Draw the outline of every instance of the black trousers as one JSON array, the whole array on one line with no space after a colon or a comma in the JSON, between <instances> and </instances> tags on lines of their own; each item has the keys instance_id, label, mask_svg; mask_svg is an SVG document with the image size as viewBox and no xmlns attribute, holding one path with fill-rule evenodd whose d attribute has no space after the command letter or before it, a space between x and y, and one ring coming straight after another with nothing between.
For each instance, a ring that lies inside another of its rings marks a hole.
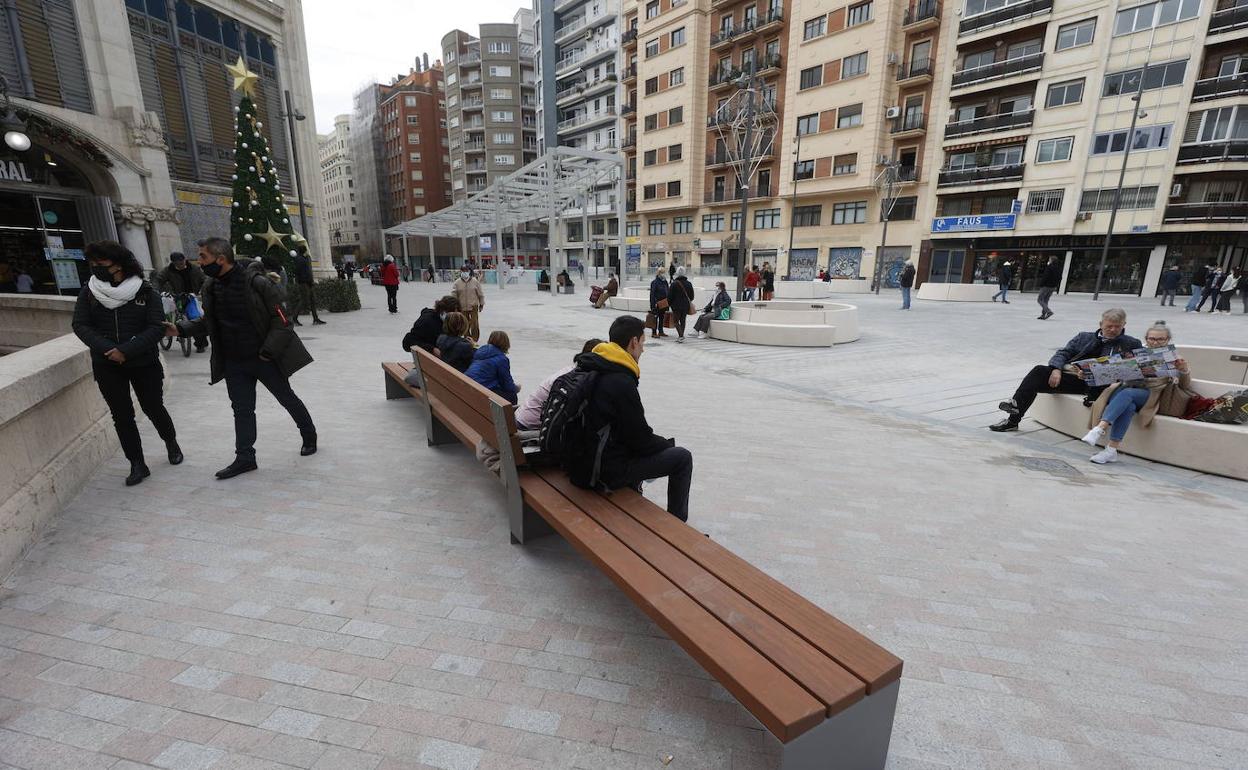
<instances>
[{"instance_id":1,"label":"black trousers","mask_svg":"<svg viewBox=\"0 0 1248 770\"><path fill-rule=\"evenodd\" d=\"M625 480L629 486L637 485L646 480L668 476L668 494L667 511L682 521L688 521L688 502L693 465L692 455L687 449L680 447L669 447L652 455L636 458L629 461L625 470Z\"/></svg>"},{"instance_id":2,"label":"black trousers","mask_svg":"<svg viewBox=\"0 0 1248 770\"><path fill-rule=\"evenodd\" d=\"M391 313L397 313L397 299L398 285L385 285L385 289L387 294L387 298L388 308Z\"/></svg>"},{"instance_id":3,"label":"black trousers","mask_svg":"<svg viewBox=\"0 0 1248 770\"><path fill-rule=\"evenodd\" d=\"M1090 390L1085 382L1080 378L1062 371L1061 380L1056 388L1050 387L1048 383L1053 367L1045 365L1037 365L1023 379L1013 397L1019 408L1019 418L1023 416L1034 402L1037 395L1043 393L1089 394Z\"/></svg>"},{"instance_id":4,"label":"black trousers","mask_svg":"<svg viewBox=\"0 0 1248 770\"><path fill-rule=\"evenodd\" d=\"M140 434L136 422L136 417L130 393L132 388L142 410L156 429L162 440L169 442L176 440L175 426L163 402L163 369L158 362L147 366L131 368L113 364L96 364L93 369L94 377L102 396L109 407L118 437L125 456L130 462L143 462L144 458Z\"/></svg>"},{"instance_id":5,"label":"black trousers","mask_svg":"<svg viewBox=\"0 0 1248 770\"><path fill-rule=\"evenodd\" d=\"M296 423L302 437L306 439L316 435L315 425L305 405L290 387L289 380L278 368L274 362L257 359L251 360L237 360L227 359L225 363L225 380L233 411L236 437L236 457L241 460L254 460L257 429L255 410L256 404L256 383L261 383L287 411Z\"/></svg>"},{"instance_id":6,"label":"black trousers","mask_svg":"<svg viewBox=\"0 0 1248 770\"><path fill-rule=\"evenodd\" d=\"M1211 312L1217 306L1219 292L1211 289L1204 289L1202 293L1200 301L1196 308L1196 312L1200 312L1207 300L1212 300L1211 305Z\"/></svg>"},{"instance_id":7,"label":"black trousers","mask_svg":"<svg viewBox=\"0 0 1248 770\"><path fill-rule=\"evenodd\" d=\"M292 287L306 303L315 322L320 320L316 309L313 286L309 284L294 283ZM294 312L294 308L298 307L300 303L292 303L291 305L293 316L293 320L297 322L299 314Z\"/></svg>"},{"instance_id":8,"label":"black trousers","mask_svg":"<svg viewBox=\"0 0 1248 770\"><path fill-rule=\"evenodd\" d=\"M683 312L674 310L672 312L675 331L677 332L678 337L684 338L687 319L688 315L687 310Z\"/></svg>"}]
</instances>

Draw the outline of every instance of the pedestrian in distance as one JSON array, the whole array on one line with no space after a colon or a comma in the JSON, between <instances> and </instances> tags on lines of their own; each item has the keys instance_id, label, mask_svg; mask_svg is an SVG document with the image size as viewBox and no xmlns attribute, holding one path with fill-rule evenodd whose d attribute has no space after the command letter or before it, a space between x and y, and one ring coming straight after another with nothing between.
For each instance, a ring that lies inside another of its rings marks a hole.
<instances>
[{"instance_id":1,"label":"pedestrian in distance","mask_svg":"<svg viewBox=\"0 0 1248 770\"><path fill-rule=\"evenodd\" d=\"M517 403L520 386L516 384L511 374L509 357L510 343L509 336L504 331L494 330L489 337L487 343L475 351L472 362L464 373L469 378L513 404Z\"/></svg>"},{"instance_id":2,"label":"pedestrian in distance","mask_svg":"<svg viewBox=\"0 0 1248 770\"><path fill-rule=\"evenodd\" d=\"M599 309L606 305L610 298L618 295L619 287L619 282L614 272L610 272L608 281L606 286L599 296L597 301L594 306Z\"/></svg>"},{"instance_id":3,"label":"pedestrian in distance","mask_svg":"<svg viewBox=\"0 0 1248 770\"><path fill-rule=\"evenodd\" d=\"M1215 265L1209 265L1206 269L1205 279L1200 294L1200 298L1194 309L1195 312L1201 312L1206 301L1212 300L1212 306L1216 306L1216 287L1220 285L1221 270Z\"/></svg>"},{"instance_id":4,"label":"pedestrian in distance","mask_svg":"<svg viewBox=\"0 0 1248 770\"><path fill-rule=\"evenodd\" d=\"M385 289L387 296L388 311L392 314L397 314L397 294L400 282L399 272L393 256L385 255L381 272L381 282Z\"/></svg>"},{"instance_id":5,"label":"pedestrian in distance","mask_svg":"<svg viewBox=\"0 0 1248 770\"><path fill-rule=\"evenodd\" d=\"M1185 312L1191 312L1195 311L1203 296L1210 269L1209 265L1199 265L1194 272L1190 280L1190 289L1191 293L1188 301L1185 307Z\"/></svg>"},{"instance_id":6,"label":"pedestrian in distance","mask_svg":"<svg viewBox=\"0 0 1248 770\"><path fill-rule=\"evenodd\" d=\"M447 313L444 323L445 331L437 339L434 351L443 361L460 372L466 371L473 361L475 350L474 342L465 336L468 330L468 319L462 312L453 311Z\"/></svg>"},{"instance_id":7,"label":"pedestrian in distance","mask_svg":"<svg viewBox=\"0 0 1248 770\"><path fill-rule=\"evenodd\" d=\"M655 276L650 285L649 301L650 313L654 320L654 326L652 332L652 338L656 339L667 336L664 330L665 316L668 310L670 302L669 297L669 289L666 271L661 267L656 270Z\"/></svg>"},{"instance_id":8,"label":"pedestrian in distance","mask_svg":"<svg viewBox=\"0 0 1248 770\"><path fill-rule=\"evenodd\" d=\"M431 353L437 344L438 337L444 333L444 321L449 312L458 312L458 304L454 296L448 295L436 301L432 308L423 308L411 329L404 337L402 341L402 347L405 352L410 352L412 347L418 347Z\"/></svg>"},{"instance_id":9,"label":"pedestrian in distance","mask_svg":"<svg viewBox=\"0 0 1248 770\"><path fill-rule=\"evenodd\" d=\"M726 289L726 284L720 280L716 285L716 292L709 303L704 308L696 322L694 327L699 339L705 338L709 332L711 322L719 317L723 311L731 306L732 300Z\"/></svg>"},{"instance_id":10,"label":"pedestrian in distance","mask_svg":"<svg viewBox=\"0 0 1248 770\"><path fill-rule=\"evenodd\" d=\"M452 293L456 299L459 307L459 312L464 314L468 322L468 336L475 340L479 339L480 334L479 325L480 312L484 310L485 300L483 289L479 281L468 266L463 266L452 287Z\"/></svg>"},{"instance_id":11,"label":"pedestrian in distance","mask_svg":"<svg viewBox=\"0 0 1248 770\"><path fill-rule=\"evenodd\" d=\"M304 248L300 247L293 258L295 275L294 276L295 288L299 293L299 301L291 310L296 310L302 305L306 305L312 316L314 325L322 325L327 322L319 318L316 305L314 285L315 283L311 259ZM301 326L299 319L299 313L295 312L293 316L293 322L295 326ZM341 270L338 277L342 277Z\"/></svg>"},{"instance_id":12,"label":"pedestrian in distance","mask_svg":"<svg viewBox=\"0 0 1248 770\"><path fill-rule=\"evenodd\" d=\"M206 277L198 266L190 262L182 252L171 252L169 265L157 272L152 283L158 291L175 296L184 295L199 295ZM202 353L209 345L206 335L200 334L193 339L196 352Z\"/></svg>"},{"instance_id":13,"label":"pedestrian in distance","mask_svg":"<svg viewBox=\"0 0 1248 770\"><path fill-rule=\"evenodd\" d=\"M677 334L677 343L683 343L687 319L694 299L694 288L686 276L684 267L678 267L675 279L669 288L669 307L672 314L674 327Z\"/></svg>"},{"instance_id":14,"label":"pedestrian in distance","mask_svg":"<svg viewBox=\"0 0 1248 770\"><path fill-rule=\"evenodd\" d=\"M1037 295L1037 301L1041 308L1041 313L1037 320L1046 320L1055 315L1048 305L1053 294L1060 286L1061 281L1062 267L1059 263L1057 256L1050 256L1041 274L1039 291Z\"/></svg>"},{"instance_id":15,"label":"pedestrian in distance","mask_svg":"<svg viewBox=\"0 0 1248 770\"><path fill-rule=\"evenodd\" d=\"M1217 312L1230 315L1230 302L1235 292L1236 280L1229 270L1223 269L1220 273L1215 289L1215 302L1211 307L1210 313Z\"/></svg>"},{"instance_id":16,"label":"pedestrian in distance","mask_svg":"<svg viewBox=\"0 0 1248 770\"><path fill-rule=\"evenodd\" d=\"M1089 387L1073 362L1085 359L1107 356L1120 356L1143 346L1138 339L1125 334L1126 312L1118 307L1105 310L1097 330L1078 333L1052 356L1047 364L1034 367L1023 379L1013 396L999 404L999 409L1007 413L1007 417L989 428L995 432L1015 431L1039 393L1064 393L1085 395L1085 403L1090 404L1101 391Z\"/></svg>"},{"instance_id":17,"label":"pedestrian in distance","mask_svg":"<svg viewBox=\"0 0 1248 770\"><path fill-rule=\"evenodd\" d=\"M1182 274L1177 264L1173 264L1161 275L1160 285L1162 292L1160 305L1166 306L1169 298L1168 306L1173 307L1178 288L1182 279Z\"/></svg>"},{"instance_id":18,"label":"pedestrian in distance","mask_svg":"<svg viewBox=\"0 0 1248 770\"><path fill-rule=\"evenodd\" d=\"M762 293L762 300L769 301L773 299L775 287L775 273L769 262L765 262L761 272L760 278Z\"/></svg>"},{"instance_id":19,"label":"pedestrian in distance","mask_svg":"<svg viewBox=\"0 0 1248 770\"><path fill-rule=\"evenodd\" d=\"M668 277L669 283L675 280L676 273L679 266L674 257L668 268Z\"/></svg>"},{"instance_id":20,"label":"pedestrian in distance","mask_svg":"<svg viewBox=\"0 0 1248 770\"><path fill-rule=\"evenodd\" d=\"M1008 292L1013 275L1013 270L1010 262L1007 261L1002 264L997 273L998 285L999 291L992 296L992 301L996 302L999 296L1003 304L1009 304L1008 299Z\"/></svg>"},{"instance_id":21,"label":"pedestrian in distance","mask_svg":"<svg viewBox=\"0 0 1248 770\"><path fill-rule=\"evenodd\" d=\"M899 277L899 286L902 298L901 310L911 310L911 294L916 274L916 271L912 260L907 260Z\"/></svg>"},{"instance_id":22,"label":"pedestrian in distance","mask_svg":"<svg viewBox=\"0 0 1248 770\"><path fill-rule=\"evenodd\" d=\"M317 453L317 431L307 407L291 388L289 378L313 360L294 330L279 288L266 275L260 261L236 257L225 238L208 238L199 242L199 264L206 277L203 289L203 315L197 320L179 322L183 333L207 333L211 340L210 384L225 381L234 416L235 460L215 474L218 479L227 479L258 469L254 445L257 437L256 408L256 385L261 383L291 416L301 435L301 457Z\"/></svg>"},{"instance_id":23,"label":"pedestrian in distance","mask_svg":"<svg viewBox=\"0 0 1248 770\"><path fill-rule=\"evenodd\" d=\"M170 465L179 465L183 460L173 421L163 402L163 371L157 346L166 333L163 309L158 291L143 279L143 267L129 250L114 241L99 241L87 245L84 252L93 274L78 296L72 320L72 331L90 348L93 377L110 412L124 455L131 465L125 486L137 485L150 475L136 421L131 392L165 444Z\"/></svg>"},{"instance_id":24,"label":"pedestrian in distance","mask_svg":"<svg viewBox=\"0 0 1248 770\"><path fill-rule=\"evenodd\" d=\"M1241 294L1243 306L1243 313L1248 315L1248 270L1241 268L1235 268L1236 282L1235 287Z\"/></svg>"},{"instance_id":25,"label":"pedestrian in distance","mask_svg":"<svg viewBox=\"0 0 1248 770\"><path fill-rule=\"evenodd\" d=\"M751 266L744 277L744 286L743 301L752 301L755 297L760 280L760 277L757 266Z\"/></svg>"},{"instance_id":26,"label":"pedestrian in distance","mask_svg":"<svg viewBox=\"0 0 1248 770\"><path fill-rule=\"evenodd\" d=\"M576 366L576 355L571 364L554 373L545 380L526 397L526 401L515 411L515 417L518 429L522 431L535 431L540 429L542 412L553 385L558 378L572 371ZM603 341L597 338L592 338L584 343L580 354L589 353Z\"/></svg>"}]
</instances>

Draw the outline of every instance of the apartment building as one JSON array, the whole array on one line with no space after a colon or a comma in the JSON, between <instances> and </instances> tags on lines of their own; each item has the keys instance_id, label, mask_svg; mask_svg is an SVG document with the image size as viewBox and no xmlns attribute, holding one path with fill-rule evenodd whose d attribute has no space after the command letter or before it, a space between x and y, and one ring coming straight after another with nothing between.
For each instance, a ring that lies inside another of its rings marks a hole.
<instances>
[{"instance_id":1,"label":"apartment building","mask_svg":"<svg viewBox=\"0 0 1248 770\"><path fill-rule=\"evenodd\" d=\"M359 248L360 236L358 209L352 164L348 151L348 140L350 132L350 115L335 116L333 132L318 136L318 155L320 174L320 183L332 257L334 262L354 261Z\"/></svg>"},{"instance_id":2,"label":"apartment building","mask_svg":"<svg viewBox=\"0 0 1248 770\"><path fill-rule=\"evenodd\" d=\"M536 0L538 55L536 65L538 104L538 150L540 154L557 145L603 152L619 152L624 89L620 83L620 0ZM579 262L588 265L603 265L618 262L619 219L617 201L622 207L620 178L613 183L608 180L588 193L584 206L564 212L563 232L555 234L570 263Z\"/></svg>"},{"instance_id":3,"label":"apartment building","mask_svg":"<svg viewBox=\"0 0 1248 770\"><path fill-rule=\"evenodd\" d=\"M444 71L439 62L429 68L426 54L424 60L406 76L383 88L380 107L382 183L387 193L388 214L385 226L391 226L449 206L452 198L451 189L449 143L445 113Z\"/></svg>"},{"instance_id":4,"label":"apartment building","mask_svg":"<svg viewBox=\"0 0 1248 770\"><path fill-rule=\"evenodd\" d=\"M1118 204L1101 292L1154 296L1163 267L1176 263L1188 275L1198 264L1246 265L1248 196L1243 174L1248 165L1248 5L1180 0L1153 2L1075 2L1068 0L967 0L958 23L945 25L943 43L954 65L940 81L937 97L950 108L941 125L941 162L934 213L930 262L920 265L920 277L936 281L985 281L1004 260L1014 263L1016 285L1032 289L1047 258L1057 256L1064 266L1063 292L1093 291L1116 196Z\"/></svg>"}]
</instances>

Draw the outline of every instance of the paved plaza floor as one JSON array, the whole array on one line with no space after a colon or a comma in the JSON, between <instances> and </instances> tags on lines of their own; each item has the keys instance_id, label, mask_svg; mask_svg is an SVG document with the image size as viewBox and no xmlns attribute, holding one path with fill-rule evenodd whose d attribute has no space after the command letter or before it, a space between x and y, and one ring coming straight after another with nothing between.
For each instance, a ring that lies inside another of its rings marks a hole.
<instances>
[{"instance_id":1,"label":"paved plaza floor","mask_svg":"<svg viewBox=\"0 0 1248 770\"><path fill-rule=\"evenodd\" d=\"M0 591L0 768L362 769L774 768L778 747L768 733L595 569L557 536L521 548L509 542L501 488L462 447L429 448L415 403L384 400L380 361L404 359L399 342L421 308L446 286L403 285L399 316L387 314L382 289L359 283L365 308L301 330L317 362L293 379L319 426L321 452L302 459L293 423L267 395L260 396L259 471L224 483L211 476L232 458L232 427L224 385L207 386L207 356L168 358L169 402L188 460L169 468L150 425L142 424L154 475L137 488L124 488L125 463L119 452L54 522ZM917 302L911 313L896 311L897 297L845 297L861 307L862 340L830 349L768 349L706 340L652 345L641 360L641 389L651 424L695 453L691 523L905 659L889 768L1243 768L1248 766L1248 485L1127 459L1109 468L1087 463L1088 449L1043 430L997 436L985 429L1022 374L1078 330L1092 328L1103 303L1061 296L1053 320L1040 323L1031 295L1004 306ZM557 297L515 287L489 290L481 329L510 332L515 379L528 388L564 364L588 336L604 336L613 312L592 310L582 294ZM1170 319L1179 343L1244 345L1248 316L1200 316L1132 298L1128 329L1137 333L1156 316ZM646 493L663 501L662 481Z\"/></svg>"}]
</instances>

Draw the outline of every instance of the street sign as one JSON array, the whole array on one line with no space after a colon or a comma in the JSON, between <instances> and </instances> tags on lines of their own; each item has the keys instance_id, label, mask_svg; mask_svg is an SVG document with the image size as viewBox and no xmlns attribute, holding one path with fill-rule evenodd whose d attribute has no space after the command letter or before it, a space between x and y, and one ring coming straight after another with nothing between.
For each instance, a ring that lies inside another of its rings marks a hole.
<instances>
[{"instance_id":1,"label":"street sign","mask_svg":"<svg viewBox=\"0 0 1248 770\"><path fill-rule=\"evenodd\" d=\"M970 216L938 217L933 219L931 229L932 233L941 233L1004 230L1014 230L1016 223L1017 215L1012 213Z\"/></svg>"}]
</instances>

